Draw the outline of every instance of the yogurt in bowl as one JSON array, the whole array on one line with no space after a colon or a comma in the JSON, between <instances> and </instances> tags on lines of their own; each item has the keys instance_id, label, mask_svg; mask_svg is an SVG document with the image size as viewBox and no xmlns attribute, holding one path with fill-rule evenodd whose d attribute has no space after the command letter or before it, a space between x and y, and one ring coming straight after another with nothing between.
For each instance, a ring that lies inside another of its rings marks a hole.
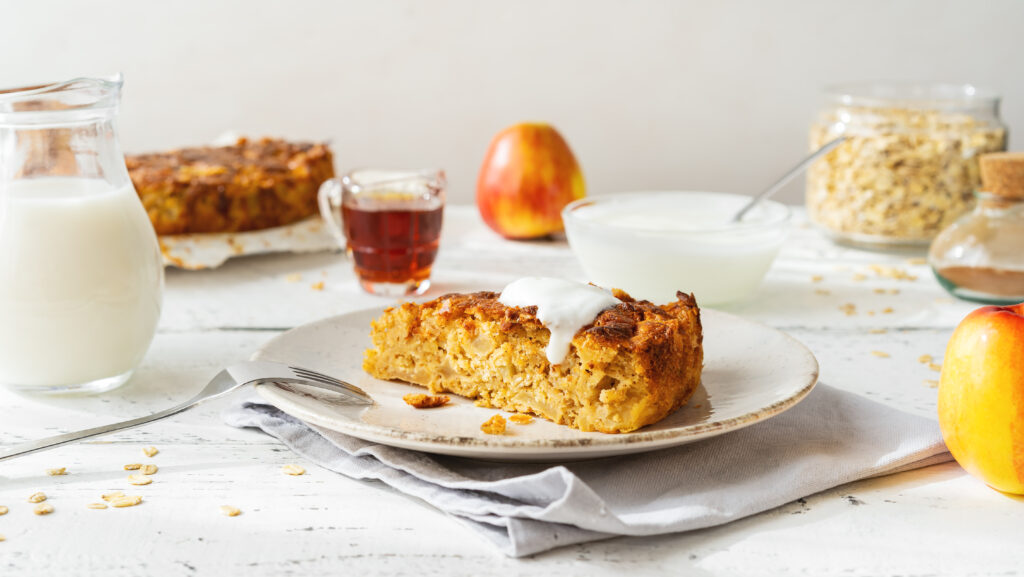
<instances>
[{"instance_id":1,"label":"yogurt in bowl","mask_svg":"<svg viewBox=\"0 0 1024 577\"><path fill-rule=\"evenodd\" d=\"M591 281L601 286L621 288L636 298L662 303L675 301L677 291L692 292L701 305L727 304L747 299L754 293L771 265L788 232L789 210L784 204L764 200L737 223L730 222L732 218L751 198L747 196L725 193L664 191L660 192L636 192L584 198L568 204L561 213L569 243Z\"/></svg>"}]
</instances>

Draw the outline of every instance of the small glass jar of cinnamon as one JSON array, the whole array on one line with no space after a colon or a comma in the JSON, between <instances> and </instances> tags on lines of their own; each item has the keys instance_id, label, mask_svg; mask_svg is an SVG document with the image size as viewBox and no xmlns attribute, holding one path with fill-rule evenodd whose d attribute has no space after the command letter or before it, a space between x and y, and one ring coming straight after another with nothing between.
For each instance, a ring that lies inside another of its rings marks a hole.
<instances>
[{"instance_id":1,"label":"small glass jar of cinnamon","mask_svg":"<svg viewBox=\"0 0 1024 577\"><path fill-rule=\"evenodd\" d=\"M977 203L973 211L961 217L937 236L931 245L928 261L941 285L953 295L968 300L992 304L1011 304L1024 301L1024 152L987 153L980 157L981 189L976 193Z\"/></svg>"}]
</instances>

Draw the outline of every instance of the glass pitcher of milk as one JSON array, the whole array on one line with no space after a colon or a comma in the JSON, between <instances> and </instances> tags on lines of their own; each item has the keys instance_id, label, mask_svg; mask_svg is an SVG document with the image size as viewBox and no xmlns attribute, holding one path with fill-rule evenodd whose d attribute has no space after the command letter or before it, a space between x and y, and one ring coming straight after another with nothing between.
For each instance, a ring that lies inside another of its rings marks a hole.
<instances>
[{"instance_id":1,"label":"glass pitcher of milk","mask_svg":"<svg viewBox=\"0 0 1024 577\"><path fill-rule=\"evenodd\" d=\"M143 357L154 335L161 307L163 283L162 261L155 233L130 180L118 141L117 118L122 80L120 75L109 79L82 78L56 84L0 92L0 384L24 390L55 393L107 391L126 382Z\"/></svg>"}]
</instances>

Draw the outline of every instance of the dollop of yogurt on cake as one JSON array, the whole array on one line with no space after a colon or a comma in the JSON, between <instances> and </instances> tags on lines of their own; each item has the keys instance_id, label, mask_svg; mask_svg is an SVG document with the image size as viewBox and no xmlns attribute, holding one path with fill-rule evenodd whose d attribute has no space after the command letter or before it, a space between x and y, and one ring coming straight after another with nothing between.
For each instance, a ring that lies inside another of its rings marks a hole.
<instances>
[{"instance_id":1,"label":"dollop of yogurt on cake","mask_svg":"<svg viewBox=\"0 0 1024 577\"><path fill-rule=\"evenodd\" d=\"M547 360L553 365L561 363L568 354L571 342L576 332L584 326L593 322L600 312L621 302L610 292L595 286L563 279L540 277L526 277L510 283L501 293L499 302L510 307L520 307L537 306L536 318L551 332L546 351Z\"/></svg>"}]
</instances>

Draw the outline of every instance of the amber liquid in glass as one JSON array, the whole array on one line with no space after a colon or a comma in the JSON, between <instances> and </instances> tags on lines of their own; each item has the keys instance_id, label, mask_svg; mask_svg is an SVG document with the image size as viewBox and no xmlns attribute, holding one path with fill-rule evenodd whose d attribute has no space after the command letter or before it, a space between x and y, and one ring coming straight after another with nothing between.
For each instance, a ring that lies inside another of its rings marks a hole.
<instances>
[{"instance_id":1,"label":"amber liquid in glass","mask_svg":"<svg viewBox=\"0 0 1024 577\"><path fill-rule=\"evenodd\" d=\"M362 283L373 283L418 285L427 280L438 250L442 221L442 206L419 208L404 202L379 201L374 203L343 204L342 213L348 252L353 259L356 272Z\"/></svg>"}]
</instances>

